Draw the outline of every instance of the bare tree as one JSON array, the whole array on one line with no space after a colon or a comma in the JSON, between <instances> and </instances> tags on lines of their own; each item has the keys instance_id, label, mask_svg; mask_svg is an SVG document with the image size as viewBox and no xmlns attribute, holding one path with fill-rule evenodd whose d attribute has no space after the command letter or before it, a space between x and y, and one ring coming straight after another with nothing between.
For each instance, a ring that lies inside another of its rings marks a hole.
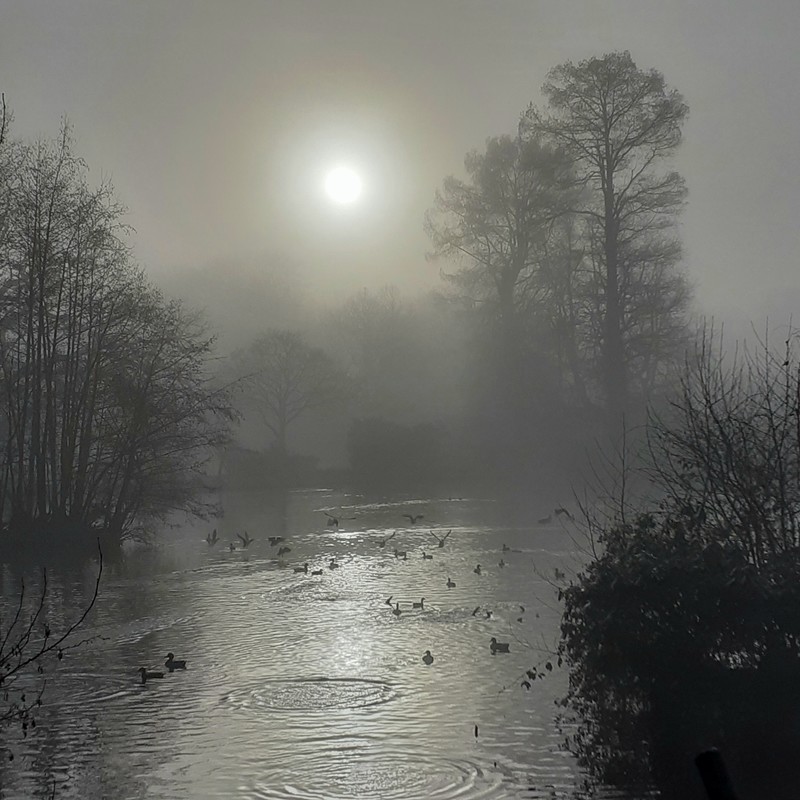
<instances>
[{"instance_id":1,"label":"bare tree","mask_svg":"<svg viewBox=\"0 0 800 800\"><path fill-rule=\"evenodd\" d=\"M681 127L689 111L680 94L666 85L663 77L657 70L640 71L627 51L586 60L576 65L569 61L552 69L542 89L548 104L544 112L531 107L523 118L521 130L536 139L545 135L571 155L579 183L587 191L572 210L587 220L589 240L597 245L591 249L596 272L602 342L603 380L608 407L615 416L626 408L630 382L629 354L626 350L626 339L632 331L652 334L663 332L634 317L640 310L640 295L633 290L644 285L660 291L671 286L667 317L684 305L687 292L674 284L680 278L666 275L680 256L680 246L671 231L686 194L683 180L677 172L658 173L658 167L675 152L681 140Z\"/></svg>"},{"instance_id":2,"label":"bare tree","mask_svg":"<svg viewBox=\"0 0 800 800\"><path fill-rule=\"evenodd\" d=\"M274 445L281 454L287 454L287 435L290 425L307 412L335 404L343 395L344 383L342 373L333 360L324 350L308 345L299 333L286 330L272 330L258 337L244 350L234 354L233 361L247 399L257 410L263 422L274 437Z\"/></svg>"}]
</instances>

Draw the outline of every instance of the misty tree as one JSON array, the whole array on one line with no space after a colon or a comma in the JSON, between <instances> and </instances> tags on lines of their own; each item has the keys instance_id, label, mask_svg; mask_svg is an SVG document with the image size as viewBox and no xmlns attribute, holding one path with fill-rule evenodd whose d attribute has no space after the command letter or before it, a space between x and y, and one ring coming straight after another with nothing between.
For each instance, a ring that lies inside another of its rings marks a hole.
<instances>
[{"instance_id":1,"label":"misty tree","mask_svg":"<svg viewBox=\"0 0 800 800\"><path fill-rule=\"evenodd\" d=\"M245 395L245 402L253 406L272 435L274 447L284 456L287 452L287 435L290 425L309 411L333 405L341 400L345 393L345 377L333 358L320 348L308 344L299 332L275 329L260 335L246 348L232 355L233 369Z\"/></svg>"},{"instance_id":2,"label":"misty tree","mask_svg":"<svg viewBox=\"0 0 800 800\"><path fill-rule=\"evenodd\" d=\"M56 142L16 143L6 138L0 149L0 206L3 210L0 239L0 520L14 534L46 526L59 531L100 527L118 541L152 519L159 519L176 509L203 510L196 502L211 449L225 437L230 410L225 391L214 388L210 368L214 342L198 319L176 303L166 301L133 262L122 219L123 212L109 183L89 186L86 166L73 152L67 125Z\"/></svg>"},{"instance_id":3,"label":"misty tree","mask_svg":"<svg viewBox=\"0 0 800 800\"><path fill-rule=\"evenodd\" d=\"M602 361L602 381L609 410L619 412L626 407L634 374L643 381L652 380L659 367L660 350L680 332L688 295L687 285L675 269L682 250L673 229L686 194L683 178L675 171L659 171L666 159L673 155L681 140L681 127L689 111L680 94L667 86L663 76L655 70L645 71L638 68L627 51L586 60L576 65L569 61L551 70L542 90L548 104L543 112L531 107L523 118L520 131L537 142L544 135L571 157L577 184L583 189L571 211L584 219L595 288L595 311Z\"/></svg>"},{"instance_id":4,"label":"misty tree","mask_svg":"<svg viewBox=\"0 0 800 800\"><path fill-rule=\"evenodd\" d=\"M436 195L435 208L426 215L426 228L433 245L432 257L447 257L459 265L456 271L442 273L458 298L480 313L485 322L496 331L507 385L519 389L526 347L541 340L535 327L547 292L540 271L542 251L550 232L551 223L561 213L565 195L559 186L564 183L565 162L560 153L532 137L527 138L502 136L488 139L485 153L471 152L465 159L468 181L448 177Z\"/></svg>"}]
</instances>

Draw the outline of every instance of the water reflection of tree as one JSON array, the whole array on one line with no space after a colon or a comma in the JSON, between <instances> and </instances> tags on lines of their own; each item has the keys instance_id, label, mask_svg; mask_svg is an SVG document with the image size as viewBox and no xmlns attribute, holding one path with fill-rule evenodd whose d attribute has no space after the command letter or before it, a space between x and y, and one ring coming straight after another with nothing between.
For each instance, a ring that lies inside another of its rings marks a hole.
<instances>
[{"instance_id":1,"label":"water reflection of tree","mask_svg":"<svg viewBox=\"0 0 800 800\"><path fill-rule=\"evenodd\" d=\"M670 415L652 421L650 429L650 473L665 495L657 509L613 521L599 530L599 554L564 593L563 650L571 669L568 703L584 720L570 744L596 778L626 786L652 779L674 797L703 796L691 762L698 751L715 744L722 751L744 796L795 797L794 755L800 746L796 709L800 703L800 684L796 678L800 647L800 365L790 346L777 356L764 347L757 357L746 356L730 365L712 350L710 337L702 342L695 365L688 368Z\"/></svg>"}]
</instances>

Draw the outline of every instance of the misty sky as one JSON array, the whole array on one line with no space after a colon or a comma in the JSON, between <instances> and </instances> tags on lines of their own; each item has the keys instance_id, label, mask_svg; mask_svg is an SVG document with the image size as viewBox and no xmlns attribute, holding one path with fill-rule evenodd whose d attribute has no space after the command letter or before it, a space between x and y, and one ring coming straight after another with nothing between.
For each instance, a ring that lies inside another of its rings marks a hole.
<instances>
[{"instance_id":1,"label":"misty sky","mask_svg":"<svg viewBox=\"0 0 800 800\"><path fill-rule=\"evenodd\" d=\"M54 136L65 113L73 125L77 149L97 176L110 176L135 228L134 251L156 280L180 267L284 259L319 288L319 296L337 299L358 288L392 282L405 289L436 284L439 266L426 263L422 218L445 174L461 174L465 152L484 145L485 137L513 132L528 102L540 103L539 89L549 68L561 62L628 48L641 68L659 68L692 108L677 166L687 179L690 195L682 226L687 271L697 287L698 309L731 318L800 313L800 3L795 0L592 0L199 0L0 0L0 87L15 115L14 132L22 137ZM367 187L362 203L346 208L335 208L320 191L326 168L345 160L360 168Z\"/></svg>"}]
</instances>

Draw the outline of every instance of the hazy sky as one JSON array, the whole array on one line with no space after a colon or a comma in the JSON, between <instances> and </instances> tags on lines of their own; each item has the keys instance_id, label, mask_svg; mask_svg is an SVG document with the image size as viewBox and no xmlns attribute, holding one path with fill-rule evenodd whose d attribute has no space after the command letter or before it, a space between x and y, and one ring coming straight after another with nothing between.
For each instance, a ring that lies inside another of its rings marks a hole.
<instances>
[{"instance_id":1,"label":"hazy sky","mask_svg":"<svg viewBox=\"0 0 800 800\"><path fill-rule=\"evenodd\" d=\"M691 191L683 222L687 270L696 285L702 310L759 318L800 309L800 1L789 0L281 0L0 0L0 87L15 115L16 135L54 135L65 113L73 124L77 148L96 175L110 175L136 229L135 252L156 278L179 266L218 263L276 252L288 257L331 297L391 281L405 287L436 283L439 267L426 263L422 218L445 174L461 174L464 154L492 136L513 131L529 101L540 102L539 89L549 68L561 62L628 48L641 68L659 68L692 108L677 164ZM326 168L345 160L361 169L367 187L361 204L335 208L320 190Z\"/></svg>"}]
</instances>

